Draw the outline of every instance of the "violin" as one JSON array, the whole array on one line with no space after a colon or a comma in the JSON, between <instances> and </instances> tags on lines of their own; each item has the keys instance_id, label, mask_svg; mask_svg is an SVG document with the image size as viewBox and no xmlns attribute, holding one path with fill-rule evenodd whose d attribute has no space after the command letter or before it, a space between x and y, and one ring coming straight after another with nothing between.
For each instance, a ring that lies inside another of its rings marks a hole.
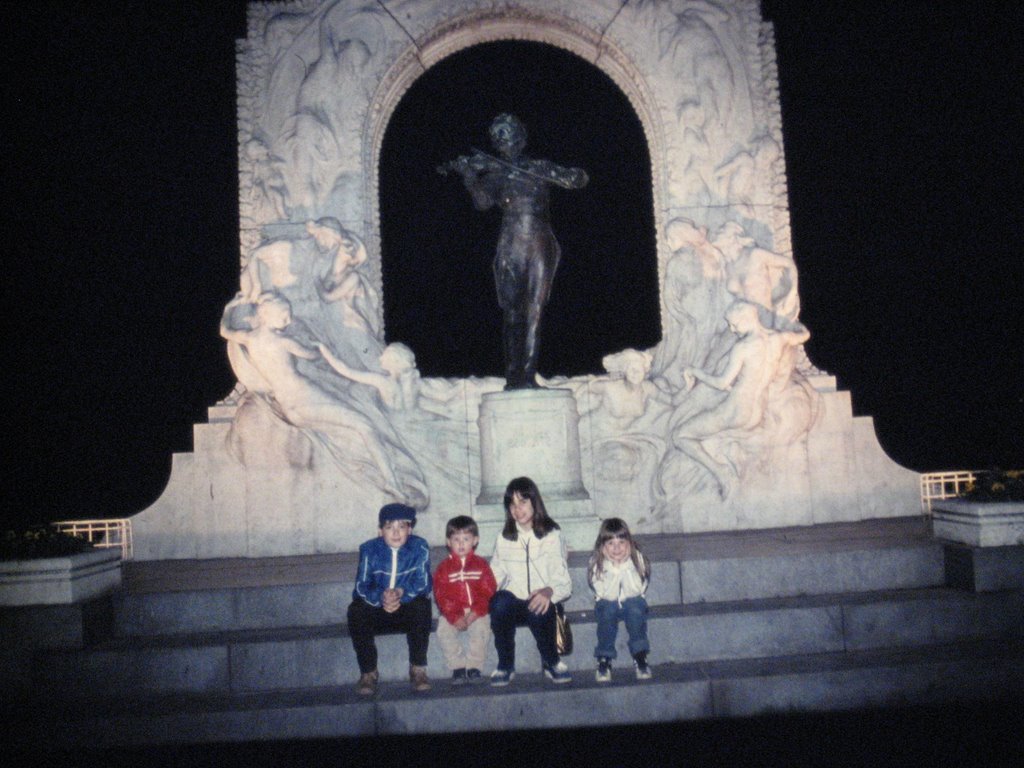
<instances>
[{"instance_id":1,"label":"violin","mask_svg":"<svg viewBox=\"0 0 1024 768\"><path fill-rule=\"evenodd\" d=\"M569 181L561 177L557 172L556 167L552 167L548 174L541 174L489 154L473 147L472 154L468 156L464 155L436 167L438 174L446 175L451 171L463 176L470 171L477 173L491 172L516 173L546 183L556 184L566 189L576 188Z\"/></svg>"}]
</instances>

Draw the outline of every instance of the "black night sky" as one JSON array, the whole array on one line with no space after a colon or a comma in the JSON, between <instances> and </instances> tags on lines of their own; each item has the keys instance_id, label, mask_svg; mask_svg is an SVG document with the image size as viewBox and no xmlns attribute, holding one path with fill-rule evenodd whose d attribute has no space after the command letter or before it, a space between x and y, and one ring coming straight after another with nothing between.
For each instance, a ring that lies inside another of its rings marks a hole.
<instances>
[{"instance_id":1,"label":"black night sky","mask_svg":"<svg viewBox=\"0 0 1024 768\"><path fill-rule=\"evenodd\" d=\"M5 217L7 319L4 499L8 517L15 522L130 515L157 499L169 474L171 453L191 450L191 428L235 383L217 329L222 308L238 288L235 40L245 34L244 3L40 1L8 15L2 34ZM882 445L896 461L917 471L1024 465L1024 317L1022 88L1024 9L1017 3L765 1L764 13L775 23L794 248L810 359L852 393L856 414L873 416ZM487 141L482 129L497 107L519 109L532 131L528 152L591 171L592 188L560 198L554 223L564 250L545 337L544 372L594 372L602 354L626 346L649 346L658 340L656 297L643 297L652 272L653 223L642 218L615 219L613 189L647 196L646 147L635 145L635 116L618 111L621 93L599 93L603 74L573 65L565 77L523 76L512 89L502 73L530 47L499 47L443 62L448 80L422 79L400 107L385 144L384 262L388 336L414 347L426 374L496 373L500 323L489 273L491 221L472 210L457 182L434 175L434 164ZM459 256L451 238L453 229L473 230L483 251ZM407 243L398 236L405 220L424 221L422 235ZM605 325L606 307L627 307L630 323ZM417 290L391 291L392 279Z\"/></svg>"}]
</instances>

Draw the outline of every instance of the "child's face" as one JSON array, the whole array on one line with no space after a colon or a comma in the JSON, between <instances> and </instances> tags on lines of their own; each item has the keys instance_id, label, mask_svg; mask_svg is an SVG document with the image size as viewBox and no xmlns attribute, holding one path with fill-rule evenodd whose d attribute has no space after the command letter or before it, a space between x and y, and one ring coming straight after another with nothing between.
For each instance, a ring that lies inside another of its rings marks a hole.
<instances>
[{"instance_id":1,"label":"child's face","mask_svg":"<svg viewBox=\"0 0 1024 768\"><path fill-rule=\"evenodd\" d=\"M530 499L522 496L517 492L514 493L510 503L509 510L512 517L519 526L524 529L532 529L534 514L534 508Z\"/></svg>"},{"instance_id":2,"label":"child's face","mask_svg":"<svg viewBox=\"0 0 1024 768\"><path fill-rule=\"evenodd\" d=\"M400 548L407 542L412 530L412 526L410 521L403 520L386 522L380 530L380 535L391 548Z\"/></svg>"},{"instance_id":3,"label":"child's face","mask_svg":"<svg viewBox=\"0 0 1024 768\"><path fill-rule=\"evenodd\" d=\"M450 551L454 555L463 559L474 551L479 542L479 538L468 531L456 531L446 540Z\"/></svg>"},{"instance_id":4,"label":"child's face","mask_svg":"<svg viewBox=\"0 0 1024 768\"><path fill-rule=\"evenodd\" d=\"M621 536L615 536L605 542L602 548L604 556L615 563L620 564L630 557L631 553L631 546L629 541L625 538Z\"/></svg>"}]
</instances>

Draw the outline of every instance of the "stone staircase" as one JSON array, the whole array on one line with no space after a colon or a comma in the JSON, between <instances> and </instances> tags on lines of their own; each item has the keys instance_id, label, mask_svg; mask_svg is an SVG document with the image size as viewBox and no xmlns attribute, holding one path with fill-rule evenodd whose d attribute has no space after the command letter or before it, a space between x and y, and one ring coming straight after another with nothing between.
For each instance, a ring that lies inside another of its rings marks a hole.
<instances>
[{"instance_id":1,"label":"stone staircase","mask_svg":"<svg viewBox=\"0 0 1024 768\"><path fill-rule=\"evenodd\" d=\"M413 694L406 683L407 661L404 636L378 637L383 685L371 701L355 695L353 683L359 675L344 621L357 560L353 554L244 560L126 563L124 588L106 599L107 608L81 612L93 616L91 629L76 634L77 641L39 642L21 696L4 715L22 722L17 731L27 740L45 738L50 745L95 747L587 726L741 716L780 711L822 711L903 704L985 700L1024 695L1024 557L1019 546L985 551L990 575L972 573L971 584L986 584L989 591L970 591L946 585L963 580L964 554L934 540L924 518L904 518L764 531L646 537L639 540L653 563L649 630L654 680L636 683L620 631L620 656L611 684L598 685L593 679L595 628L585 576L586 552L569 555L575 593L568 603L577 649L563 660L574 674L572 685L555 687L541 678L536 649L526 629L518 630L516 679L510 688L450 687L437 642L431 642L428 667L435 684L430 694Z\"/></svg>"}]
</instances>

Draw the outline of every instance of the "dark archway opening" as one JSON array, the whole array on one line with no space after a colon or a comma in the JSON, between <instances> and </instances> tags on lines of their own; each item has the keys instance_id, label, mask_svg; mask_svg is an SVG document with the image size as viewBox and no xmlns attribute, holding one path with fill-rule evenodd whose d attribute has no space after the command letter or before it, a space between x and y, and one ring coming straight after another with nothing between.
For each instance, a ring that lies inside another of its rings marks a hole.
<instances>
[{"instance_id":1,"label":"dark archway opening","mask_svg":"<svg viewBox=\"0 0 1024 768\"><path fill-rule=\"evenodd\" d=\"M660 340L658 282L649 153L640 122L624 94L602 71L569 52L541 43L499 42L476 45L440 61L415 82L393 113L381 151L380 206L386 340L406 343L415 351L420 372L429 376L502 375L501 313L496 300L491 268L500 220L500 211L476 212L458 177L438 175L435 167L475 147L490 152L487 129L495 115L508 111L523 119L529 132L526 155L586 169L592 180L583 191L553 190L552 223L563 253L542 327L540 370L544 376L601 373L601 356L627 347L648 348Z\"/></svg>"}]
</instances>

